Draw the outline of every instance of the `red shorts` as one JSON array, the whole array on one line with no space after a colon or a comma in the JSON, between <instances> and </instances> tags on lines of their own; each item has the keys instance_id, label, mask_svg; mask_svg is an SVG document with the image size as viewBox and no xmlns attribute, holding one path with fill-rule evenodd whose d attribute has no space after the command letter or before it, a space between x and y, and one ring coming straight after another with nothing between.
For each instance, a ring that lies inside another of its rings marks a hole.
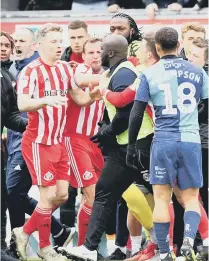
<instances>
[{"instance_id":1,"label":"red shorts","mask_svg":"<svg viewBox=\"0 0 209 261\"><path fill-rule=\"evenodd\" d=\"M22 154L25 160L31 176L33 185L50 186L56 185L56 180L65 180L69 182L70 173L69 166L70 165L69 158L67 152L65 148L64 141L60 144L52 145L48 145L36 143L27 138L23 136L22 143Z\"/></svg>"},{"instance_id":2,"label":"red shorts","mask_svg":"<svg viewBox=\"0 0 209 261\"><path fill-rule=\"evenodd\" d=\"M101 173L101 171L104 165L104 160L101 151L97 146L97 145L91 142L88 137L83 135L76 134L69 137L65 137L65 141L66 149L68 153L70 159L71 165L70 170L71 168L70 183L73 187L78 188L86 187L90 185L96 184Z\"/></svg>"}]
</instances>

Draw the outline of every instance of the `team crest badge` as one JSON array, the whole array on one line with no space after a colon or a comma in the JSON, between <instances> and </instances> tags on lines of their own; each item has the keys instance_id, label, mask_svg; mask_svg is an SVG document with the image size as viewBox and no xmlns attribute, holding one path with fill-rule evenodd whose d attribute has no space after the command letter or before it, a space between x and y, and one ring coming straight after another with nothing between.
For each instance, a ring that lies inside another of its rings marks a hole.
<instances>
[{"instance_id":1,"label":"team crest badge","mask_svg":"<svg viewBox=\"0 0 209 261\"><path fill-rule=\"evenodd\" d=\"M50 172L47 172L44 176L44 180L49 181L53 180L54 179L54 175Z\"/></svg>"},{"instance_id":2,"label":"team crest badge","mask_svg":"<svg viewBox=\"0 0 209 261\"><path fill-rule=\"evenodd\" d=\"M93 176L93 174L91 172L87 171L86 171L83 176L83 179L86 180L90 180Z\"/></svg>"}]
</instances>

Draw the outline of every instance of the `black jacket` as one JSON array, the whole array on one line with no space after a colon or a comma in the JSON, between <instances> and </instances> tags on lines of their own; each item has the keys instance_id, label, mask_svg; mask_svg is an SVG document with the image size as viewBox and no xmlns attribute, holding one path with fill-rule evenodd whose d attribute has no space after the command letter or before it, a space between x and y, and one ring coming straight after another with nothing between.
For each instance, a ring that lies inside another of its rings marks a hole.
<instances>
[{"instance_id":1,"label":"black jacket","mask_svg":"<svg viewBox=\"0 0 209 261\"><path fill-rule=\"evenodd\" d=\"M67 47L63 53L61 59L61 60L69 62L70 61L69 57L71 56L72 52L72 48L71 47Z\"/></svg>"},{"instance_id":2,"label":"black jacket","mask_svg":"<svg viewBox=\"0 0 209 261\"><path fill-rule=\"evenodd\" d=\"M1 76L1 128L1 134L2 132L4 127L20 132L24 132L27 124L27 120L22 118L18 109L17 104L17 98L13 84L15 84L16 80L15 79L9 71L10 65L11 67L12 62L8 61L4 62L1 62L1 72L0 70Z\"/></svg>"},{"instance_id":3,"label":"black jacket","mask_svg":"<svg viewBox=\"0 0 209 261\"><path fill-rule=\"evenodd\" d=\"M200 130L201 144L202 148L208 148L208 99L207 99L200 101L200 102L198 106L198 115ZM185 51L183 48L180 52L180 58L181 56L184 60L188 60L186 57ZM206 72L208 75L208 64L206 64L203 68Z\"/></svg>"}]
</instances>

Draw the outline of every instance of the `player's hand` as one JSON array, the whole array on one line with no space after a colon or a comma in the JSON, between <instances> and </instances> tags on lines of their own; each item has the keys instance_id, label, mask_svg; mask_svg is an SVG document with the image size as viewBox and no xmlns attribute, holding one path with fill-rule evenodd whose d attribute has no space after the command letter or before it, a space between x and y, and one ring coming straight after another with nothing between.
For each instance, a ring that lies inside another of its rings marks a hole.
<instances>
[{"instance_id":1,"label":"player's hand","mask_svg":"<svg viewBox=\"0 0 209 261\"><path fill-rule=\"evenodd\" d=\"M97 124L101 127L100 128L97 134L91 137L90 140L94 143L99 143L101 147L104 143L108 142L108 139L113 136L111 134L111 129L110 125L100 122Z\"/></svg>"},{"instance_id":2,"label":"player's hand","mask_svg":"<svg viewBox=\"0 0 209 261\"><path fill-rule=\"evenodd\" d=\"M67 64L69 64L71 68L74 68L78 66L80 64L74 61L71 61Z\"/></svg>"},{"instance_id":3,"label":"player's hand","mask_svg":"<svg viewBox=\"0 0 209 261\"><path fill-rule=\"evenodd\" d=\"M146 8L146 13L149 19L154 19L157 11L158 11L158 7L157 4L153 3L151 4L149 4Z\"/></svg>"},{"instance_id":4,"label":"player's hand","mask_svg":"<svg viewBox=\"0 0 209 261\"><path fill-rule=\"evenodd\" d=\"M135 144L133 145L128 145L127 148L126 161L126 165L129 167L137 170L138 161L137 160L138 158L137 153L136 146Z\"/></svg>"},{"instance_id":5,"label":"player's hand","mask_svg":"<svg viewBox=\"0 0 209 261\"><path fill-rule=\"evenodd\" d=\"M178 3L173 3L169 5L168 6L168 10L173 11L181 11L182 9L182 5L181 5Z\"/></svg>"},{"instance_id":6,"label":"player's hand","mask_svg":"<svg viewBox=\"0 0 209 261\"><path fill-rule=\"evenodd\" d=\"M7 140L7 133L2 133L2 139L1 137L2 141L2 142L6 142Z\"/></svg>"},{"instance_id":7,"label":"player's hand","mask_svg":"<svg viewBox=\"0 0 209 261\"><path fill-rule=\"evenodd\" d=\"M51 96L49 97L45 97L43 100L44 104L49 106L52 107L61 108L61 106L65 105L63 106L67 105L68 98L67 97L59 96Z\"/></svg>"},{"instance_id":8,"label":"player's hand","mask_svg":"<svg viewBox=\"0 0 209 261\"><path fill-rule=\"evenodd\" d=\"M110 5L108 8L108 12L110 13L114 13L119 12L120 8L120 6L116 4L112 4L114 5Z\"/></svg>"},{"instance_id":9,"label":"player's hand","mask_svg":"<svg viewBox=\"0 0 209 261\"><path fill-rule=\"evenodd\" d=\"M90 83L89 85L89 90L90 90L89 94L92 100L98 101L102 99L102 92L101 94L99 86L95 87L93 87Z\"/></svg>"}]
</instances>

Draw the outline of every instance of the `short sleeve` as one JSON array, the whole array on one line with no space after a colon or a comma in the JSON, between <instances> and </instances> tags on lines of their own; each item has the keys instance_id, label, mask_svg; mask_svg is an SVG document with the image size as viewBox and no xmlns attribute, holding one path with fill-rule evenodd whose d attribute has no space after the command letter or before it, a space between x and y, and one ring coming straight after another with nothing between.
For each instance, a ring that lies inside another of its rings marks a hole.
<instances>
[{"instance_id":1,"label":"short sleeve","mask_svg":"<svg viewBox=\"0 0 209 261\"><path fill-rule=\"evenodd\" d=\"M203 84L201 94L201 99L208 99L209 86L208 85L208 76L204 70L203 71Z\"/></svg>"},{"instance_id":2,"label":"short sleeve","mask_svg":"<svg viewBox=\"0 0 209 261\"><path fill-rule=\"evenodd\" d=\"M32 97L35 89L37 78L37 72L35 68L34 69L30 69L32 68L26 66L21 72L19 75L17 83L17 94L27 94L31 97Z\"/></svg>"},{"instance_id":3,"label":"short sleeve","mask_svg":"<svg viewBox=\"0 0 209 261\"><path fill-rule=\"evenodd\" d=\"M148 102L150 100L149 85L149 84L145 75L143 74L141 74L138 79L137 86L139 87L136 87L136 93L135 100L137 101ZM136 82L135 83L136 85Z\"/></svg>"},{"instance_id":4,"label":"short sleeve","mask_svg":"<svg viewBox=\"0 0 209 261\"><path fill-rule=\"evenodd\" d=\"M111 87L110 90L114 91L115 92L121 92L125 90L128 87L133 84L137 76L133 71L128 68L120 68L117 73L113 76L110 83Z\"/></svg>"}]
</instances>

